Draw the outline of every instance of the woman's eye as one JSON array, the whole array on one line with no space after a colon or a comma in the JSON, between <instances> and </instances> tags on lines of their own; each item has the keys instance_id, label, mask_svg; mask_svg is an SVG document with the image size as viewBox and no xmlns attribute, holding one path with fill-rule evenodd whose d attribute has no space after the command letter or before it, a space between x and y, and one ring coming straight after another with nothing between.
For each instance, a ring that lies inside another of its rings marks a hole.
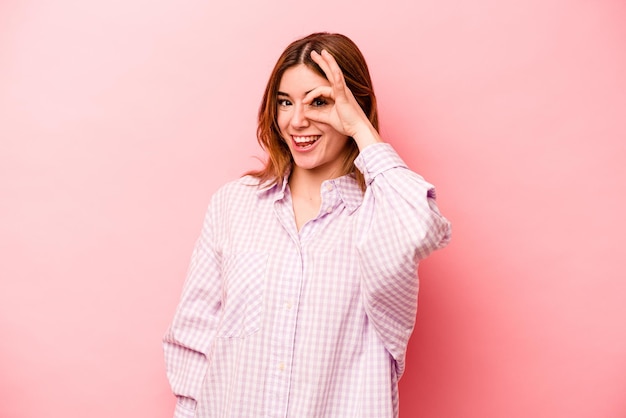
<instances>
[{"instance_id":1,"label":"woman's eye","mask_svg":"<svg viewBox=\"0 0 626 418\"><path fill-rule=\"evenodd\" d=\"M277 102L280 107L286 107L291 105L291 102L289 100L285 99L278 99Z\"/></svg>"},{"instance_id":2,"label":"woman's eye","mask_svg":"<svg viewBox=\"0 0 626 418\"><path fill-rule=\"evenodd\" d=\"M322 98L317 98L313 100L311 104L314 107L318 107L326 105L328 103Z\"/></svg>"}]
</instances>

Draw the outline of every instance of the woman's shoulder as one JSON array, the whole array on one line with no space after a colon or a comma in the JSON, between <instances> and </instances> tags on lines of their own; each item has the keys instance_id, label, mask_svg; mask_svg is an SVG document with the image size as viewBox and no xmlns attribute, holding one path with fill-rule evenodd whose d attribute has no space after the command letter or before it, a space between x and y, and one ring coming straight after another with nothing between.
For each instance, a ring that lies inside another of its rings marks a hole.
<instances>
[{"instance_id":1,"label":"woman's shoulder","mask_svg":"<svg viewBox=\"0 0 626 418\"><path fill-rule=\"evenodd\" d=\"M218 200L225 199L230 200L235 199L243 199L257 196L262 191L266 189L268 185L252 175L244 175L245 176L229 181L218 188L213 197L213 200L218 199Z\"/></svg>"},{"instance_id":2,"label":"woman's shoulder","mask_svg":"<svg viewBox=\"0 0 626 418\"><path fill-rule=\"evenodd\" d=\"M256 211L268 201L265 191L264 184L254 177L246 175L240 178L229 181L218 188L211 197L207 211L207 215L222 222L226 222L226 219L238 219L249 218Z\"/></svg>"},{"instance_id":3,"label":"woman's shoulder","mask_svg":"<svg viewBox=\"0 0 626 418\"><path fill-rule=\"evenodd\" d=\"M245 175L245 176L229 181L220 186L217 190L215 194L217 195L237 193L253 193L259 189L260 185L259 180L249 175Z\"/></svg>"}]
</instances>

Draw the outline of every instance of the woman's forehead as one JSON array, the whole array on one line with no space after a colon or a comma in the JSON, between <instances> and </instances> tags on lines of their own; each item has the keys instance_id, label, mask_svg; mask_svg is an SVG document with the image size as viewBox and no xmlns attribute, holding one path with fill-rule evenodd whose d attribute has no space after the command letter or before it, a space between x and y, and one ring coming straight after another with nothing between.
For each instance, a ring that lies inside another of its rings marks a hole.
<instances>
[{"instance_id":1,"label":"woman's forehead","mask_svg":"<svg viewBox=\"0 0 626 418\"><path fill-rule=\"evenodd\" d=\"M303 64L300 64L289 68L284 72L279 83L279 93L284 93L289 96L298 95L305 95L310 91L320 86L329 86L330 84L327 79L320 75L309 67Z\"/></svg>"}]
</instances>

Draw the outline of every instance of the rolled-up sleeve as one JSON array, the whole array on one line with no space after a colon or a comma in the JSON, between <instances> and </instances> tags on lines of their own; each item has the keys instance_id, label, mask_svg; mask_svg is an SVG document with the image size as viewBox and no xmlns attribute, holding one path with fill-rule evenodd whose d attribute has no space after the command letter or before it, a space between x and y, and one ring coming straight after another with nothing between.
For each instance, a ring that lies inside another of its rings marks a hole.
<instances>
[{"instance_id":1,"label":"rolled-up sleeve","mask_svg":"<svg viewBox=\"0 0 626 418\"><path fill-rule=\"evenodd\" d=\"M419 283L417 272L418 264L432 252L447 245L451 236L451 226L449 221L441 215L435 200L435 189L419 175L409 169L390 144L382 143L366 147L355 161L355 165L363 173L367 187L360 211L357 232L357 247L363 280L362 285L365 309L384 345L396 362L397 375L403 374L406 348L415 323Z\"/></svg>"}]
</instances>

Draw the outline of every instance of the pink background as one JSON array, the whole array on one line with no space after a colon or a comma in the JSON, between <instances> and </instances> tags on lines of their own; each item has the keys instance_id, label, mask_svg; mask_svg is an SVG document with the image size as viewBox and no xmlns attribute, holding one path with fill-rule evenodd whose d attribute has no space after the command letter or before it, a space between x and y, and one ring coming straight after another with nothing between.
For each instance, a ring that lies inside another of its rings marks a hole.
<instances>
[{"instance_id":1,"label":"pink background","mask_svg":"<svg viewBox=\"0 0 626 418\"><path fill-rule=\"evenodd\" d=\"M277 56L291 40L317 30L339 31L355 39L369 61L380 101L384 136L402 153L409 165L438 186L439 206L454 224L453 244L423 263L420 311L401 388L401 416L427 418L515 418L520 417L621 418L626 416L626 69L626 3L620 0L335 1L300 2L114 1L109 2L4 0L0 6L0 418L82 417L171 417L174 402L165 378L160 341L176 305L191 252L209 196L220 185L256 165L255 115L265 83Z\"/></svg>"}]
</instances>

